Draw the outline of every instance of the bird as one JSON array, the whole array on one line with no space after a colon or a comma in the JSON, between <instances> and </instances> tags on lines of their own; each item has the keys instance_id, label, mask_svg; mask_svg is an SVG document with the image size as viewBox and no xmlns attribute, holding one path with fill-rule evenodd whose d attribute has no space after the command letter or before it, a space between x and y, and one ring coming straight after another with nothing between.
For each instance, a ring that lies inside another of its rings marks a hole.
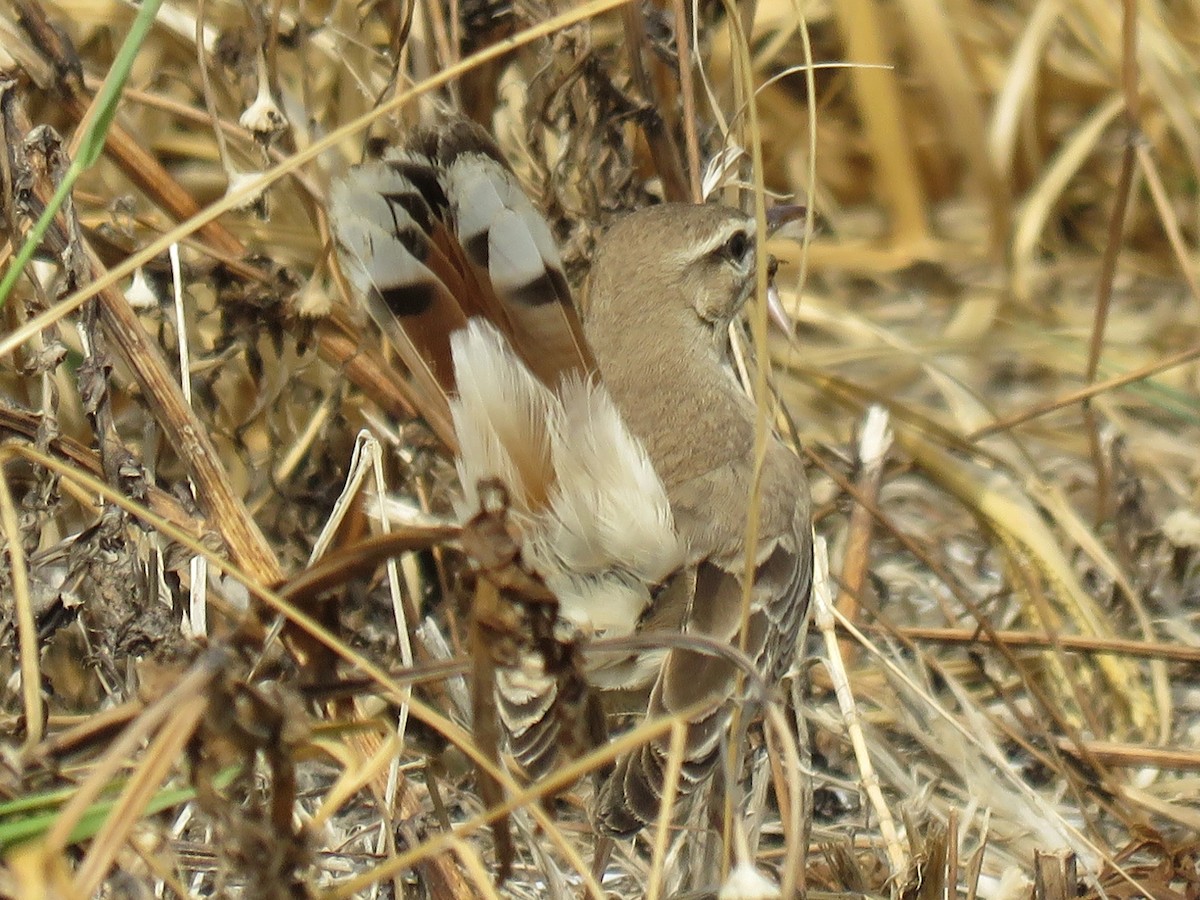
<instances>
[{"instance_id":1,"label":"bird","mask_svg":"<svg viewBox=\"0 0 1200 900\"><path fill-rule=\"evenodd\" d=\"M678 797L692 795L717 769L735 708L744 701L742 671L731 656L707 652L703 642L743 650L767 685L779 682L797 662L812 581L811 515L805 466L775 431L760 444L757 408L736 378L729 329L755 291L760 245L755 218L727 205L664 202L625 214L598 238L578 304L570 290L551 231L489 135L472 121L454 120L413 130L403 145L355 168L332 186L331 201L339 264L428 401L426 420L456 446L464 517L480 504L478 484L500 481L508 493L524 562L555 595L570 632L598 645L586 654L587 681L603 693L635 698L648 717L689 713ZM497 710L516 758L535 777L554 763L559 724L554 712L556 680L532 659L497 673ZM662 802L669 740L662 736L614 760L597 789L591 819L603 834L627 838L657 819ZM619 639L667 632L695 640L678 642L620 650Z\"/></svg>"}]
</instances>

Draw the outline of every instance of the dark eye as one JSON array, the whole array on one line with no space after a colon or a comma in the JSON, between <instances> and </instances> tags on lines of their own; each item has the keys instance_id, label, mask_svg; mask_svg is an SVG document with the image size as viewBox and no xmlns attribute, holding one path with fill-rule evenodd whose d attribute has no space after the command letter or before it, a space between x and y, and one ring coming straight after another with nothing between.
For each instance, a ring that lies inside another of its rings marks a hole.
<instances>
[{"instance_id":1,"label":"dark eye","mask_svg":"<svg viewBox=\"0 0 1200 900\"><path fill-rule=\"evenodd\" d=\"M723 246L723 254L732 261L739 264L745 262L747 255L751 249L752 243L745 231L738 231L733 234Z\"/></svg>"}]
</instances>

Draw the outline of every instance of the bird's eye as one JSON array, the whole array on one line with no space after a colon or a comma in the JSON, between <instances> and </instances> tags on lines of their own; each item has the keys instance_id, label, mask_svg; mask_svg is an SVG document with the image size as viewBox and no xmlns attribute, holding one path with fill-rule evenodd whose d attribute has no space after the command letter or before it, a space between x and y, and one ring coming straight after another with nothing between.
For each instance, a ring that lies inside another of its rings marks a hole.
<instances>
[{"instance_id":1,"label":"bird's eye","mask_svg":"<svg viewBox=\"0 0 1200 900\"><path fill-rule=\"evenodd\" d=\"M723 254L731 261L740 264L744 263L753 243L745 231L738 231L733 234L723 246Z\"/></svg>"}]
</instances>

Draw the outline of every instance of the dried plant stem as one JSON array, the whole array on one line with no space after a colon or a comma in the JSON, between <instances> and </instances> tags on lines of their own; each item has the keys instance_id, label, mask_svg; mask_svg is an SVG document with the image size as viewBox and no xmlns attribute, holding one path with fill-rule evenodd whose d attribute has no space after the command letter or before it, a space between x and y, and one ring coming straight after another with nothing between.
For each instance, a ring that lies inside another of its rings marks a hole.
<instances>
[{"instance_id":1,"label":"dried plant stem","mask_svg":"<svg viewBox=\"0 0 1200 900\"><path fill-rule=\"evenodd\" d=\"M149 243L138 252L45 312L29 320L0 340L0 358L9 355L32 335L80 308L85 302L130 275L145 262L242 203L246 197L261 193L275 182L334 147L342 140L363 130L376 120L406 105L417 97L453 80L466 71L570 25L622 5L631 0L590 0L581 6L549 19L506 40L493 45L432 76L409 90L400 93L368 112L334 130L247 183L242 191L225 195L173 229Z\"/></svg>"},{"instance_id":2,"label":"dried plant stem","mask_svg":"<svg viewBox=\"0 0 1200 900\"><path fill-rule=\"evenodd\" d=\"M911 132L903 120L903 108L896 73L891 70L885 48L883 17L875 0L845 0L834 5L840 29L846 41L846 56L852 63L864 64L851 70L851 79L859 100L858 107L876 168L874 179L877 194L883 199L891 216L892 242L901 252L924 253L930 240L924 198L921 191L922 180L916 164Z\"/></svg>"},{"instance_id":3,"label":"dried plant stem","mask_svg":"<svg viewBox=\"0 0 1200 900\"><path fill-rule=\"evenodd\" d=\"M148 804L169 773L176 768L188 742L192 737L208 705L209 699L207 691L199 690L189 694L178 693L166 719L147 749L141 762L127 782L103 827L90 845L75 875L73 886L77 897L94 897L104 877L113 865L118 853L128 840L143 815Z\"/></svg>"},{"instance_id":4,"label":"dried plant stem","mask_svg":"<svg viewBox=\"0 0 1200 900\"><path fill-rule=\"evenodd\" d=\"M189 719L196 710L190 707L189 700L196 698L204 699L208 687L223 665L224 651L208 650L168 692L149 706L123 730L120 736L110 744L100 761L92 765L86 778L63 808L42 842L43 852L47 855L65 850L72 832L87 810L125 767L144 740L181 709Z\"/></svg>"},{"instance_id":5,"label":"dried plant stem","mask_svg":"<svg viewBox=\"0 0 1200 900\"><path fill-rule=\"evenodd\" d=\"M896 879L903 874L908 863L892 815L883 796L862 729L861 719L851 690L848 676L840 654L840 646L836 633L825 545L823 538L817 538L814 550L814 575L812 597L815 624L823 636L828 656L826 661L848 736L852 744L858 764L862 786L876 814L891 868L891 876Z\"/></svg>"},{"instance_id":6,"label":"dried plant stem","mask_svg":"<svg viewBox=\"0 0 1200 900\"><path fill-rule=\"evenodd\" d=\"M876 504L884 464L891 442L887 413L882 407L873 406L868 409L859 444L859 461L861 468L857 487L866 504L854 504L851 512L839 591L835 606L848 621L856 621L858 614L858 600L864 589L869 562L875 518L871 511ZM852 662L857 654L857 647L851 640L843 639L841 649L842 659Z\"/></svg>"},{"instance_id":7,"label":"dried plant stem","mask_svg":"<svg viewBox=\"0 0 1200 900\"><path fill-rule=\"evenodd\" d=\"M25 748L29 749L42 739L45 715L42 699L42 683L39 661L38 633L29 588L29 575L22 532L7 475L2 466L12 454L0 444L0 524L6 539L9 560L13 609L17 627L20 663L21 692L24 716Z\"/></svg>"},{"instance_id":8,"label":"dried plant stem","mask_svg":"<svg viewBox=\"0 0 1200 900\"><path fill-rule=\"evenodd\" d=\"M422 860L434 857L448 849L455 839L464 837L517 810L529 807L546 797L554 795L589 773L646 742L666 734L675 722L686 721L699 715L706 707L697 704L678 712L673 718L648 721L633 730L613 740L606 746L554 771L528 788L519 788L508 779L510 793L502 803L461 824L454 833L434 836L420 845L382 862L372 870L345 880L321 896L323 900L347 900L372 883L407 869ZM471 746L473 762L487 768L489 763ZM493 769L490 774L498 776L499 772Z\"/></svg>"},{"instance_id":9,"label":"dried plant stem","mask_svg":"<svg viewBox=\"0 0 1200 900\"><path fill-rule=\"evenodd\" d=\"M179 222L189 219L200 213L200 206L192 196L169 175L158 159L151 154L145 146L114 120L105 137L105 149L113 158L126 176ZM83 83L78 79L74 49L62 42L62 33L55 29L46 17L43 5L26 0L18 0L22 13L22 21L36 44L60 75L57 86L64 99L65 111L77 121L84 121L91 101ZM233 257L244 256L245 248L220 222L208 221L198 228L201 239L223 254Z\"/></svg>"},{"instance_id":10,"label":"dried plant stem","mask_svg":"<svg viewBox=\"0 0 1200 900\"><path fill-rule=\"evenodd\" d=\"M1124 373L1069 393L1020 413L999 420L965 435L966 440L976 442L991 435L1008 430L1054 411L1082 402L1099 395L1137 382L1200 359L1200 346L1194 346L1130 372Z\"/></svg>"},{"instance_id":11,"label":"dried plant stem","mask_svg":"<svg viewBox=\"0 0 1200 900\"><path fill-rule=\"evenodd\" d=\"M680 773L684 756L687 727L684 721L674 721L671 728L668 753L659 812L654 830L650 870L647 882L647 900L658 900L661 894L671 821L671 814L677 794Z\"/></svg>"},{"instance_id":12,"label":"dried plant stem","mask_svg":"<svg viewBox=\"0 0 1200 900\"><path fill-rule=\"evenodd\" d=\"M686 201L691 194L678 149L667 125L660 96L646 67L643 51L646 41L644 16L639 5L632 3L622 6L622 17L625 30L630 73L641 94L652 108L644 120L643 129L656 169L662 180L666 200Z\"/></svg>"},{"instance_id":13,"label":"dried plant stem","mask_svg":"<svg viewBox=\"0 0 1200 900\"><path fill-rule=\"evenodd\" d=\"M114 285L102 290L99 297L100 317L109 338L136 378L158 423L188 469L196 485L196 498L209 520L221 533L232 557L255 578L266 584L277 583L284 574L271 548L232 484L206 428L186 402L157 343L151 340L124 296ZM103 277L104 268L97 257L89 251L88 261L97 281Z\"/></svg>"},{"instance_id":14,"label":"dried plant stem","mask_svg":"<svg viewBox=\"0 0 1200 900\"><path fill-rule=\"evenodd\" d=\"M918 627L894 628L895 633L908 640L966 644L998 644L1008 648L1027 647L1043 648L1056 647L1063 650L1090 653L1114 653L1126 656L1190 663L1200 663L1200 648L1176 643L1150 642L1133 639L1100 636L1039 633L1012 630L985 632L979 629Z\"/></svg>"},{"instance_id":15,"label":"dried plant stem","mask_svg":"<svg viewBox=\"0 0 1200 900\"><path fill-rule=\"evenodd\" d=\"M1124 115L1127 133L1109 221L1107 242L1101 261L1094 318L1089 347L1085 378L1089 384L1094 382L1098 370L1112 298L1113 284L1136 163L1136 136L1140 130L1136 36L1137 10L1135 0L1122 0L1123 19L1122 44L1122 82L1125 101ZM1084 400L1082 410L1096 477L1096 521L1101 524L1112 517L1111 476L1108 462L1104 453L1097 420L1090 400Z\"/></svg>"},{"instance_id":16,"label":"dried plant stem","mask_svg":"<svg viewBox=\"0 0 1200 900\"><path fill-rule=\"evenodd\" d=\"M807 730L801 721L799 728L794 728L778 705L770 704L765 713L766 733L771 746L777 750L772 759L772 766L781 816L784 839L784 864L782 872L781 895L786 898L796 896L804 888L808 859L808 845L812 822L811 761ZM799 692L793 680L793 699L798 699ZM803 715L797 702L797 718Z\"/></svg>"},{"instance_id":17,"label":"dried plant stem","mask_svg":"<svg viewBox=\"0 0 1200 900\"><path fill-rule=\"evenodd\" d=\"M685 0L672 0L679 68L680 90L682 101L682 113L688 176L690 187L690 197L693 202L702 202L701 174L702 170L699 147L699 127L696 111L696 101L691 42Z\"/></svg>"}]
</instances>

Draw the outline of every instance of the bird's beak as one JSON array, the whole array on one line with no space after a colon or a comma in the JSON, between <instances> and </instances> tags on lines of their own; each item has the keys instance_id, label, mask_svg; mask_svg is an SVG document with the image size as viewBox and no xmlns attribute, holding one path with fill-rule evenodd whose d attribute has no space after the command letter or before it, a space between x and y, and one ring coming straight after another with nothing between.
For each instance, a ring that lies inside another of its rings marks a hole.
<instances>
[{"instance_id":1,"label":"bird's beak","mask_svg":"<svg viewBox=\"0 0 1200 900\"><path fill-rule=\"evenodd\" d=\"M791 338L794 332L794 325L783 305L773 278L778 268L778 262L774 256L768 256L768 287L767 292L768 314L777 327ZM785 226L791 223L803 220L807 214L806 205L784 204L773 207L766 211L767 237L771 237Z\"/></svg>"},{"instance_id":2,"label":"bird's beak","mask_svg":"<svg viewBox=\"0 0 1200 900\"><path fill-rule=\"evenodd\" d=\"M806 205L788 204L773 207L766 212L767 236L772 236L786 225L793 222L803 220L807 214L807 209Z\"/></svg>"}]
</instances>

